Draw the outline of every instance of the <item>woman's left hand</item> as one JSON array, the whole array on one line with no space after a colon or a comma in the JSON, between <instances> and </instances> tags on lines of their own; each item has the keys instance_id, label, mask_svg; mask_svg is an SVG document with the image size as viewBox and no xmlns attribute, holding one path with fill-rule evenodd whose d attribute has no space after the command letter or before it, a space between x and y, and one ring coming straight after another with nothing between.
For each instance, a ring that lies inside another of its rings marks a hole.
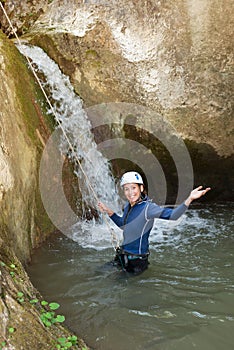
<instances>
[{"instance_id":1,"label":"woman's left hand","mask_svg":"<svg viewBox=\"0 0 234 350\"><path fill-rule=\"evenodd\" d=\"M208 187L204 189L201 189L204 187L200 186L191 191L190 195L189 196L185 202L186 205L188 206L192 201L197 199L203 196L212 188Z\"/></svg>"}]
</instances>

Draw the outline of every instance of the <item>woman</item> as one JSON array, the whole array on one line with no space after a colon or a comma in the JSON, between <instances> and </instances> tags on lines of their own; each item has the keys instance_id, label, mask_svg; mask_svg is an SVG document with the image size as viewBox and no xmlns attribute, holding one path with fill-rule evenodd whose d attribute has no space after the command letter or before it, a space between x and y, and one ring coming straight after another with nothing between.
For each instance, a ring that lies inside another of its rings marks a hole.
<instances>
[{"instance_id":1,"label":"woman","mask_svg":"<svg viewBox=\"0 0 234 350\"><path fill-rule=\"evenodd\" d=\"M139 273L145 270L148 266L149 244L149 235L153 226L154 219L157 218L169 220L176 220L185 212L192 201L199 198L207 193L211 189L209 188L202 190L202 185L193 190L185 201L175 209L161 207L151 201L144 192L144 184L141 175L133 170L124 174L121 179L120 184L123 189L127 202L124 208L123 215L119 216L104 204L101 202L97 203L99 208L102 212L106 212L116 225L122 229L123 229L123 242L121 247L117 249L117 252L115 260L125 271L133 273Z\"/></svg>"}]
</instances>

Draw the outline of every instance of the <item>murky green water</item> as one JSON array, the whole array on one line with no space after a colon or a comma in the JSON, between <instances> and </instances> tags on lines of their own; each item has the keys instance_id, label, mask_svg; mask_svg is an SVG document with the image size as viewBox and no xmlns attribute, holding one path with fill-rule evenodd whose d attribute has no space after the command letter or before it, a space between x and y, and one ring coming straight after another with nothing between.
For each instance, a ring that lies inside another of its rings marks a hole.
<instances>
[{"instance_id":1,"label":"murky green water","mask_svg":"<svg viewBox=\"0 0 234 350\"><path fill-rule=\"evenodd\" d=\"M158 228L151 234L151 252L149 269L139 276L132 277L120 272L107 263L113 257L113 249L107 247L103 235L103 228L96 228L95 232L77 233L75 237L81 236L82 245L64 236L56 235L36 251L28 271L35 285L49 301L58 301L61 305L60 312L66 316L68 326L82 337L93 349L114 350L151 350L188 350L192 349L205 350L232 350L234 346L234 246L233 205L217 206L195 210L191 208L177 227L161 220L156 222ZM94 237L98 237L98 249L86 248L96 244Z\"/></svg>"}]
</instances>

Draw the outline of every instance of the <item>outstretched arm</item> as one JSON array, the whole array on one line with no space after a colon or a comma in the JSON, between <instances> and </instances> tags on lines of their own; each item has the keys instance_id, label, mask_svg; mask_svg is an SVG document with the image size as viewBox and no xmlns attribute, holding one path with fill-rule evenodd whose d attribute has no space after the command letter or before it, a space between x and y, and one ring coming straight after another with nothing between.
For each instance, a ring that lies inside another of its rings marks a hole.
<instances>
[{"instance_id":1,"label":"outstretched arm","mask_svg":"<svg viewBox=\"0 0 234 350\"><path fill-rule=\"evenodd\" d=\"M195 200L203 196L211 189L210 187L203 189L202 190L202 186L200 186L198 187L191 191L191 192L189 196L185 201L186 202L184 202L186 206L189 206L193 200Z\"/></svg>"}]
</instances>

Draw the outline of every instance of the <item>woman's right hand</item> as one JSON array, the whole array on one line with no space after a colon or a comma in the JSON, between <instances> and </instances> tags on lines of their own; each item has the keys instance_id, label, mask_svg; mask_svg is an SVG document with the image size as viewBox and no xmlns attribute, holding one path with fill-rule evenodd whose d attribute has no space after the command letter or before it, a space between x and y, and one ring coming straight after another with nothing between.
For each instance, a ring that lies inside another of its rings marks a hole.
<instances>
[{"instance_id":1,"label":"woman's right hand","mask_svg":"<svg viewBox=\"0 0 234 350\"><path fill-rule=\"evenodd\" d=\"M105 212L110 216L111 216L115 213L103 203L102 202L98 202L98 207L101 212Z\"/></svg>"}]
</instances>

